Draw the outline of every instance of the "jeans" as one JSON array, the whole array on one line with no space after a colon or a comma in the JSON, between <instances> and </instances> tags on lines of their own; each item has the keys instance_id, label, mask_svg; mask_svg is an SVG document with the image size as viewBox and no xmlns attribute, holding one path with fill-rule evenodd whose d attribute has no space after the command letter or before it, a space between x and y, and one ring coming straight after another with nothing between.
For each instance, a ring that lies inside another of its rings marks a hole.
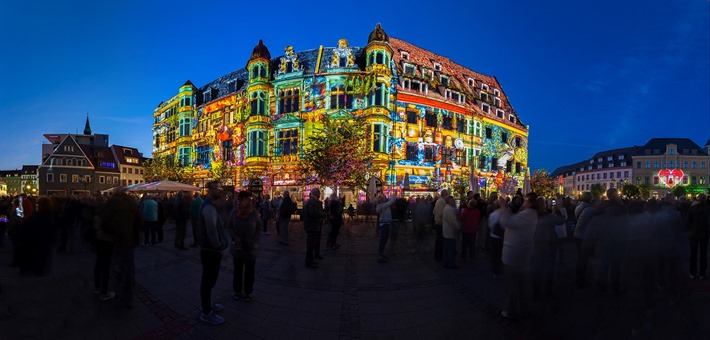
<instances>
[{"instance_id":1,"label":"jeans","mask_svg":"<svg viewBox=\"0 0 710 340\"><path fill-rule=\"evenodd\" d=\"M174 245L177 248L184 248L184 241L186 236L187 220L181 220L183 219L177 220L177 218L175 222L176 226L176 231Z\"/></svg>"},{"instance_id":2,"label":"jeans","mask_svg":"<svg viewBox=\"0 0 710 340\"><path fill-rule=\"evenodd\" d=\"M576 264L576 269L577 283L579 286L588 284L587 277L587 269L593 248L590 245L586 244L584 239L575 238L577 246L578 256Z\"/></svg>"},{"instance_id":3,"label":"jeans","mask_svg":"<svg viewBox=\"0 0 710 340\"><path fill-rule=\"evenodd\" d=\"M252 295L255 278L255 265L256 259L252 260L236 257L234 257L233 287L234 293L240 294L243 292L248 295Z\"/></svg>"},{"instance_id":4,"label":"jeans","mask_svg":"<svg viewBox=\"0 0 710 340\"><path fill-rule=\"evenodd\" d=\"M533 291L536 298L552 295L554 272L554 266L557 247L557 240L553 241L541 241L535 242L532 257L532 265Z\"/></svg>"},{"instance_id":5,"label":"jeans","mask_svg":"<svg viewBox=\"0 0 710 340\"><path fill-rule=\"evenodd\" d=\"M135 284L135 272L134 247L129 247L115 246L114 249L116 265L113 267L117 269L115 280L116 284L115 285L118 300L130 307L132 303L134 286Z\"/></svg>"},{"instance_id":6,"label":"jeans","mask_svg":"<svg viewBox=\"0 0 710 340\"><path fill-rule=\"evenodd\" d=\"M145 221L144 224L144 244L156 244L157 242L157 221Z\"/></svg>"},{"instance_id":7,"label":"jeans","mask_svg":"<svg viewBox=\"0 0 710 340\"><path fill-rule=\"evenodd\" d=\"M443 238L443 263L444 267L455 267L455 262L456 240L453 238Z\"/></svg>"},{"instance_id":8,"label":"jeans","mask_svg":"<svg viewBox=\"0 0 710 340\"><path fill-rule=\"evenodd\" d=\"M220 267L220 263L222 259L222 252L202 249L200 255L202 266L203 267L200 286L200 295L202 310L204 314L210 314L212 306L211 293L217 281Z\"/></svg>"},{"instance_id":9,"label":"jeans","mask_svg":"<svg viewBox=\"0 0 710 340\"><path fill-rule=\"evenodd\" d=\"M279 242L283 244L288 244L289 242L289 232L288 228L290 220L290 216L289 218L279 218L278 220L279 236Z\"/></svg>"},{"instance_id":10,"label":"jeans","mask_svg":"<svg viewBox=\"0 0 710 340\"><path fill-rule=\"evenodd\" d=\"M314 256L319 256L319 252L317 252L316 248L319 247L321 232L319 231L307 231L307 246L305 262L306 265L312 265L314 262Z\"/></svg>"},{"instance_id":11,"label":"jeans","mask_svg":"<svg viewBox=\"0 0 710 340\"><path fill-rule=\"evenodd\" d=\"M701 276L706 276L707 264L708 243L709 239L708 238L704 238L700 240L694 239L690 239L690 274L694 276L698 274ZM698 268L698 256L700 264Z\"/></svg>"},{"instance_id":12,"label":"jeans","mask_svg":"<svg viewBox=\"0 0 710 340\"><path fill-rule=\"evenodd\" d=\"M436 225L435 223L434 228L436 233L435 246L434 257L436 261L442 261L443 255L443 229L442 225Z\"/></svg>"},{"instance_id":13,"label":"jeans","mask_svg":"<svg viewBox=\"0 0 710 340\"><path fill-rule=\"evenodd\" d=\"M342 223L342 221L334 221L336 222L331 222L331 228L330 232L328 236L327 246L332 248L336 246L337 242L337 238L339 234Z\"/></svg>"},{"instance_id":14,"label":"jeans","mask_svg":"<svg viewBox=\"0 0 710 340\"><path fill-rule=\"evenodd\" d=\"M508 297L508 306L507 312L512 317L517 318L526 316L528 312L528 303L526 293L526 284L528 273L528 268L526 267L505 265L506 290Z\"/></svg>"},{"instance_id":15,"label":"jeans","mask_svg":"<svg viewBox=\"0 0 710 340\"><path fill-rule=\"evenodd\" d=\"M94 284L96 289L99 289L102 294L106 294L108 291L109 276L113 249L113 243L111 242L100 240L96 240L96 262L94 268Z\"/></svg>"},{"instance_id":16,"label":"jeans","mask_svg":"<svg viewBox=\"0 0 710 340\"><path fill-rule=\"evenodd\" d=\"M475 249L476 239L477 233L462 233L461 252L461 259L465 259L468 254L472 260L475 258Z\"/></svg>"},{"instance_id":17,"label":"jeans","mask_svg":"<svg viewBox=\"0 0 710 340\"><path fill-rule=\"evenodd\" d=\"M199 220L195 218L196 219L191 219L191 225L192 229L193 241L192 246L197 246L199 242L199 230L198 226Z\"/></svg>"},{"instance_id":18,"label":"jeans","mask_svg":"<svg viewBox=\"0 0 710 340\"><path fill-rule=\"evenodd\" d=\"M378 248L378 252L380 256L384 255L384 250L389 237L390 231L390 224L386 223L384 224L380 224L379 226L380 238Z\"/></svg>"},{"instance_id":19,"label":"jeans","mask_svg":"<svg viewBox=\"0 0 710 340\"><path fill-rule=\"evenodd\" d=\"M492 237L488 236L489 244L489 257L490 261L491 271L494 275L502 275L503 273L502 255L503 241L501 238Z\"/></svg>"}]
</instances>

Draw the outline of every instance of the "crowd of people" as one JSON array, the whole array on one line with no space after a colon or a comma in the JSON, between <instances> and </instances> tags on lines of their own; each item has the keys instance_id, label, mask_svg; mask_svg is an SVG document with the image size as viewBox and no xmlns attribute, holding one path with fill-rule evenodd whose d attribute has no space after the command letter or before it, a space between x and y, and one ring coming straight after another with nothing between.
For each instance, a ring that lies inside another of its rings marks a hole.
<instances>
[{"instance_id":1,"label":"crowd of people","mask_svg":"<svg viewBox=\"0 0 710 340\"><path fill-rule=\"evenodd\" d=\"M508 303L500 315L515 321L529 316L528 288L532 288L534 299L553 298L555 265L571 255L576 255L576 283L579 289L591 287L594 281L597 290L621 296L630 285L639 284L645 297L639 311L653 310L653 294L659 287L669 292L671 305L678 299L680 278L680 256L675 246L683 229L688 231L690 256L689 279L705 279L707 272L707 250L710 233L710 204L703 193L692 201L669 199L644 201L622 199L616 189L610 188L602 200L584 192L577 202L568 197L545 198L519 192L509 198L492 193L487 199L471 192L459 202L445 189L436 197L405 198L379 195L370 206L376 214L378 231L377 262L387 263L394 249L399 232L411 226L411 252L423 252L427 233L434 235L433 258L447 269L459 269L458 262L486 255L491 277L505 277ZM224 306L212 302L211 295L218 278L223 254L228 251L234 262L233 299L249 302L252 298L260 239L269 233L270 222L274 222L278 243L286 247L290 246L289 226L298 208L287 190L272 199L267 194L262 200L244 190L232 196L215 183L209 183L206 196L181 192L171 196L146 194L139 198L120 191L110 196L76 197L29 197L25 195L0 199L0 247L10 241L13 251L10 265L18 268L21 275L43 276L50 273L53 253L72 253L75 246L73 235L79 233L95 248L94 291L100 300L116 299L126 306L131 307L135 272L134 248L142 243L146 246L154 246L164 241L164 226L167 219L175 220L175 249L184 251L189 221L192 229L192 247L199 247L202 272L200 289L201 311L199 320L219 325L225 320L217 314ZM307 268L318 269L324 228L329 225L325 249L335 251L339 249L338 238L345 216L354 216L352 203L346 210L343 199L334 194L322 201L320 189L313 188L299 215L307 238L304 263ZM639 313L638 331L651 328L650 313ZM577 254L565 254L565 242L575 242ZM596 273L589 273L591 259L597 260Z\"/></svg>"}]
</instances>

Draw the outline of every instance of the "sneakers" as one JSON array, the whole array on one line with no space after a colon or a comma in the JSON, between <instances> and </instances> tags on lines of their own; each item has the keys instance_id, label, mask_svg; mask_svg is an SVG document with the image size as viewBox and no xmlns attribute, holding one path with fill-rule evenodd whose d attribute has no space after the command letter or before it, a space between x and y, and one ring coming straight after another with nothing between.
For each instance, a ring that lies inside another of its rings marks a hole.
<instances>
[{"instance_id":1,"label":"sneakers","mask_svg":"<svg viewBox=\"0 0 710 340\"><path fill-rule=\"evenodd\" d=\"M224 318L215 314L214 311L213 311L208 314L204 314L203 312L200 312L199 320L208 323L216 325L224 323Z\"/></svg>"},{"instance_id":2,"label":"sneakers","mask_svg":"<svg viewBox=\"0 0 710 340\"><path fill-rule=\"evenodd\" d=\"M115 297L116 293L114 292L109 292L105 294L101 294L99 297L100 300L103 301L109 300Z\"/></svg>"},{"instance_id":3,"label":"sneakers","mask_svg":"<svg viewBox=\"0 0 710 340\"><path fill-rule=\"evenodd\" d=\"M211 308L212 310L212 312L219 312L223 310L224 308L225 307L221 304L217 303L213 303ZM201 312L203 312L201 306L200 308Z\"/></svg>"}]
</instances>

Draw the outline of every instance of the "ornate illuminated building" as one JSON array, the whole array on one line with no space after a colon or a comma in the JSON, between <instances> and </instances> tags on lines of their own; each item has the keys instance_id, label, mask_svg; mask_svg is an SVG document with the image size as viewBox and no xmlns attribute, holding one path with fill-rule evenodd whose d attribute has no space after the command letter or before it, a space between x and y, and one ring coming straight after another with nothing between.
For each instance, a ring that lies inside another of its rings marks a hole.
<instances>
[{"instance_id":1,"label":"ornate illuminated building","mask_svg":"<svg viewBox=\"0 0 710 340\"><path fill-rule=\"evenodd\" d=\"M400 190L406 173L412 190L433 190L469 180L469 170L474 168L484 190L494 191L505 183L521 187L527 167L528 129L517 116L496 78L475 72L446 58L401 40L389 37L379 25L369 35L367 46L351 47L346 39L340 39L335 46L296 52L291 45L286 47L282 56L274 58L260 39L244 68L230 73L199 88L187 81L175 96L160 104L154 111L153 156L174 155L182 165L194 167L198 184L224 174L238 189L257 179L262 180L266 192L299 189L297 163L310 134L320 126L323 117L342 118L363 117L368 121L369 147L375 156L371 169L385 183L385 190Z\"/></svg>"}]
</instances>

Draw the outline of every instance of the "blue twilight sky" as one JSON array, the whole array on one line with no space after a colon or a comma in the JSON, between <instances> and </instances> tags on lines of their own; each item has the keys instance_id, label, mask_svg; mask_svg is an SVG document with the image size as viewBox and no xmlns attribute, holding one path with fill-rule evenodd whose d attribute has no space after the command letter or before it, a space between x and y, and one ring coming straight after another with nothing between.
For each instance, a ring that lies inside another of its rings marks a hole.
<instances>
[{"instance_id":1,"label":"blue twilight sky","mask_svg":"<svg viewBox=\"0 0 710 340\"><path fill-rule=\"evenodd\" d=\"M297 51L336 45L339 38L347 38L351 46L363 46L378 21L388 34L447 57L478 72L496 76L524 124L530 125L530 168L553 169L589 158L598 151L647 143L651 137L686 137L703 146L710 136L710 2L706 0L495 1L388 1L384 2L202 1L36 1L3 1L0 5L0 90L4 97L0 110L0 169L6 170L40 162L43 133L81 133L88 112L93 132L109 134L111 144L135 146L150 157L152 112L160 102L176 94L179 86L189 79L198 87L245 65L256 42L262 38L274 58L289 44Z\"/></svg>"}]
</instances>

